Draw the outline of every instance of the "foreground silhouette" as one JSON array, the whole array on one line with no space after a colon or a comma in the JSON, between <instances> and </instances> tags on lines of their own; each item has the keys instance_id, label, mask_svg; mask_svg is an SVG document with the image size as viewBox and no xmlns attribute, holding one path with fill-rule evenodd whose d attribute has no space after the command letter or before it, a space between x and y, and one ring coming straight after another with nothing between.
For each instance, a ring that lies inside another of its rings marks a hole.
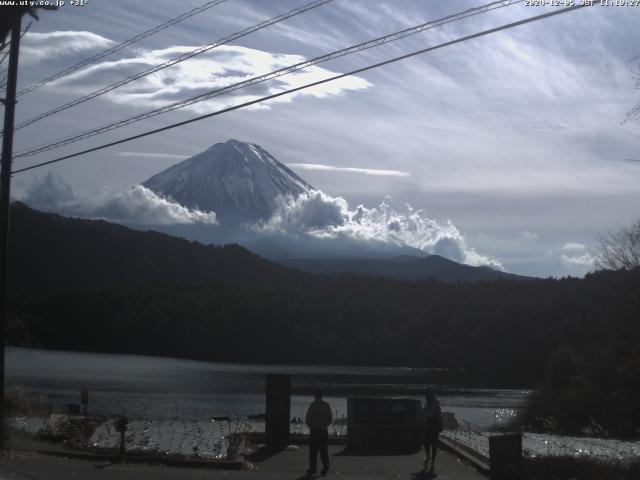
<instances>
[{"instance_id":1,"label":"foreground silhouette","mask_svg":"<svg viewBox=\"0 0 640 480\"><path fill-rule=\"evenodd\" d=\"M323 465L321 474L326 475L329 469L328 442L328 427L332 421L332 416L331 409L328 403L321 398L323 393L321 389L314 389L315 400L309 406L306 416L306 424L309 428L310 432L309 451L309 467L307 474L312 475L316 473L317 465L317 456L319 452Z\"/></svg>"}]
</instances>

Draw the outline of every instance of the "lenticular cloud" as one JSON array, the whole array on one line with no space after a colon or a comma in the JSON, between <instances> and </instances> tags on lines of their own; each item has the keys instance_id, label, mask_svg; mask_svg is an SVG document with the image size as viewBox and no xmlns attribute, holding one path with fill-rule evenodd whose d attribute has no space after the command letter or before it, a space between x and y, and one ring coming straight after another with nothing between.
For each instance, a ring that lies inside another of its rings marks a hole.
<instances>
[{"instance_id":1,"label":"lenticular cloud","mask_svg":"<svg viewBox=\"0 0 640 480\"><path fill-rule=\"evenodd\" d=\"M455 261L475 266L487 265L496 268L503 269L501 262L479 254L472 248L468 247L462 234L451 222L441 223L427 217L423 210L417 210L406 204L399 207L394 205L391 197L387 197L378 207L369 208L359 205L352 210L344 198L329 196L318 189L295 197L281 198L277 209L268 221L258 223L255 228L263 233L272 234L302 236L335 241L344 240L412 247L428 253L440 255Z\"/></svg>"}]
</instances>

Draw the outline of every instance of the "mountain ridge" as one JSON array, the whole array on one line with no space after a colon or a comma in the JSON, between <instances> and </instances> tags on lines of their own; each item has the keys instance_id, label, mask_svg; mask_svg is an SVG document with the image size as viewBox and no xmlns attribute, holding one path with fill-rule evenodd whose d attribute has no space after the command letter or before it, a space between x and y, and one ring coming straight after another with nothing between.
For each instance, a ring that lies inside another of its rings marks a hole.
<instances>
[{"instance_id":1,"label":"mountain ridge","mask_svg":"<svg viewBox=\"0 0 640 480\"><path fill-rule=\"evenodd\" d=\"M56 214L37 211L20 202L13 202L11 206L9 247L10 255L8 265L11 289L66 288L95 288L142 285L155 283L188 284L216 281L248 283L296 277L303 274L273 263L236 244L220 246L203 244L151 230L142 231L101 220L92 220L66 217Z\"/></svg>"},{"instance_id":2,"label":"mountain ridge","mask_svg":"<svg viewBox=\"0 0 640 480\"><path fill-rule=\"evenodd\" d=\"M296 281L320 274L330 275L350 274L406 280L426 280L430 278L448 283L472 281L490 281L498 278L523 279L528 278L456 263L438 256L417 257L406 255L400 257L344 259L333 260L328 258L273 262L264 258L237 244L208 245L154 231L142 231L101 220L78 219L35 210L20 202L12 202L10 219L11 227L10 243L9 276L12 288L102 288L116 285L131 286L153 283L190 284L217 281L245 284L278 281ZM423 265L438 262L443 268L429 270ZM393 268L387 271L372 268L381 265L387 265Z\"/></svg>"},{"instance_id":3,"label":"mountain ridge","mask_svg":"<svg viewBox=\"0 0 640 480\"><path fill-rule=\"evenodd\" d=\"M399 279L400 280L419 281L431 279L447 283L489 281L504 279L525 281L533 278L496 270L485 266L473 266L461 264L438 255L429 255L421 257L409 255L401 255L394 257L373 258L353 257L346 257L329 259L325 258L309 258L287 259L279 262L284 266L315 274L332 274L349 273L374 277Z\"/></svg>"}]
</instances>

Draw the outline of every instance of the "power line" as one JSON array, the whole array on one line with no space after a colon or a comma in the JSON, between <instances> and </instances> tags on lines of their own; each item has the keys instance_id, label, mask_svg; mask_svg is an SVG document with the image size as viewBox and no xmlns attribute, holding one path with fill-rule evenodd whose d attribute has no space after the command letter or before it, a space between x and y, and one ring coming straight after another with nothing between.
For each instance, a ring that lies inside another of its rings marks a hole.
<instances>
[{"instance_id":1,"label":"power line","mask_svg":"<svg viewBox=\"0 0 640 480\"><path fill-rule=\"evenodd\" d=\"M13 173L20 173L44 166L49 165L82 155L100 150L182 126L215 116L276 98L353 75L361 73L415 56L504 30L572 11L596 4L594 3L585 3L585 4L568 7L514 22L466 36L407 54L331 77L254 100L206 114L187 120L108 143L27 167L17 170Z\"/></svg>"},{"instance_id":2,"label":"power line","mask_svg":"<svg viewBox=\"0 0 640 480\"><path fill-rule=\"evenodd\" d=\"M58 113L95 98L134 81L164 69L182 62L220 46L265 28L333 1L334 0L316 0L301 7L293 9L252 26L241 31L220 39L213 43L205 45L136 74L132 75L79 98L22 122L15 127L16 131L54 114Z\"/></svg>"},{"instance_id":3,"label":"power line","mask_svg":"<svg viewBox=\"0 0 640 480\"><path fill-rule=\"evenodd\" d=\"M8 56L10 51L10 46L12 42L11 41L4 45L4 47L8 47L8 49L5 53L0 60L1 65ZM21 40L28 31L33 23L33 21L32 20L22 32L20 36Z\"/></svg>"},{"instance_id":4,"label":"power line","mask_svg":"<svg viewBox=\"0 0 640 480\"><path fill-rule=\"evenodd\" d=\"M70 74L92 63L127 47L132 44L157 33L182 21L220 4L228 0L213 0L205 3L198 7L171 19L164 23L143 32L131 38L65 69L42 80L26 87L17 92L17 97L31 92L57 79Z\"/></svg>"},{"instance_id":5,"label":"power line","mask_svg":"<svg viewBox=\"0 0 640 480\"><path fill-rule=\"evenodd\" d=\"M388 43L452 22L497 9L523 2L525 0L500 0L431 21L358 44L301 62L234 84L207 92L194 97L167 105L95 128L86 130L77 134L46 143L14 155L14 158L30 156L67 145L165 113L263 82L304 69L316 64L342 57Z\"/></svg>"},{"instance_id":6,"label":"power line","mask_svg":"<svg viewBox=\"0 0 640 480\"><path fill-rule=\"evenodd\" d=\"M2 43L0 46L0 51L5 49L5 48L9 49L7 51L0 60L0 64L1 63L9 56L10 47L12 43L11 39L10 41L6 43ZM29 23L21 33L20 38L21 40L28 31L33 23L33 21L30 21Z\"/></svg>"}]
</instances>

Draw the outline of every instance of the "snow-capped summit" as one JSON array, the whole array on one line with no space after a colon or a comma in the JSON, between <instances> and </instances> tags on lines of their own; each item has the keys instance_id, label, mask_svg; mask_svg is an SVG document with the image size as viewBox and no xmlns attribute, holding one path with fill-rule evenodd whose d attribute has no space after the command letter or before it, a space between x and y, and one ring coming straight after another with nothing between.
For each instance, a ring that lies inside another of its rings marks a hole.
<instances>
[{"instance_id":1,"label":"snow-capped summit","mask_svg":"<svg viewBox=\"0 0 640 480\"><path fill-rule=\"evenodd\" d=\"M274 212L276 197L291 195L296 196L313 188L293 172L258 145L231 139L224 143L217 143L203 152L181 162L151 177L141 184L159 195L171 198L185 207L214 212L223 223L238 223L268 218Z\"/></svg>"}]
</instances>

